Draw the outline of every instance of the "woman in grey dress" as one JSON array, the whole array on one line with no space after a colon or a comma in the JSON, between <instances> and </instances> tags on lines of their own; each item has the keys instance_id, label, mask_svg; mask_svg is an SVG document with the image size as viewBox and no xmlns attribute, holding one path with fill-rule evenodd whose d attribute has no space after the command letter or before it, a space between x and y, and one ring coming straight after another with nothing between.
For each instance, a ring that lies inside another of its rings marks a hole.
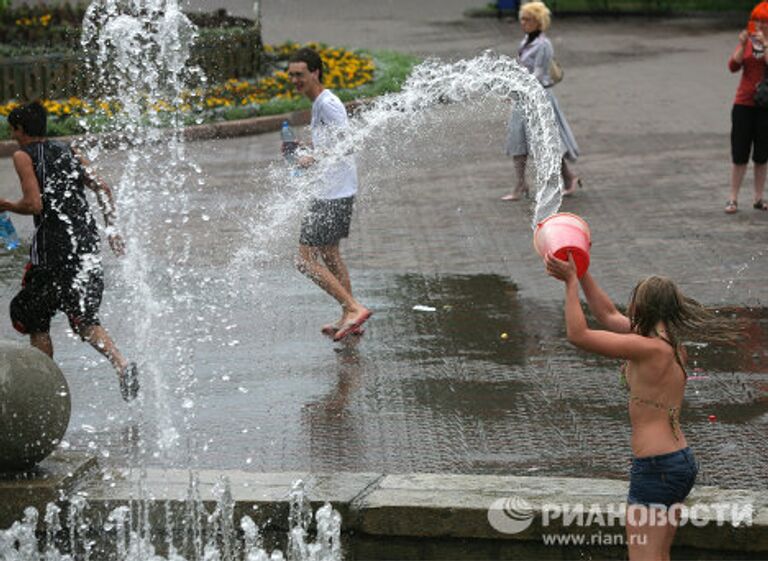
<instances>
[{"instance_id":1,"label":"woman in grey dress","mask_svg":"<svg viewBox=\"0 0 768 561\"><path fill-rule=\"evenodd\" d=\"M578 158L579 152L578 146L569 126L552 91L553 82L549 70L554 51L551 43L544 33L550 26L550 11L543 2L533 1L522 5L519 14L520 25L527 36L521 42L518 52L518 62L532 73L544 87L547 95L551 102L560 133L563 159L561 169L564 185L563 196L571 195L581 183L581 179L575 174L568 162L574 162ZM528 149L525 120L521 110L514 108L508 125L507 154L513 156L516 173L516 186L511 193L501 198L504 200L517 200L528 195L525 170L527 161Z\"/></svg>"}]
</instances>

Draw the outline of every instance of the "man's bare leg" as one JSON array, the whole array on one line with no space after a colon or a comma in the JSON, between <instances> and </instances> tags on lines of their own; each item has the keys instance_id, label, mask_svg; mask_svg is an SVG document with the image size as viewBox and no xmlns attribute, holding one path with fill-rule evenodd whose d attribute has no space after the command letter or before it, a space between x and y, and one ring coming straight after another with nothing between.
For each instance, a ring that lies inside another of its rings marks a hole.
<instances>
[{"instance_id":1,"label":"man's bare leg","mask_svg":"<svg viewBox=\"0 0 768 561\"><path fill-rule=\"evenodd\" d=\"M329 268L319 262L318 258L320 253L320 248L300 244L297 265L298 270L307 276L327 293L339 302L345 312L358 313L365 309L360 303L356 301L352 295L332 272Z\"/></svg>"},{"instance_id":2,"label":"man's bare leg","mask_svg":"<svg viewBox=\"0 0 768 561\"><path fill-rule=\"evenodd\" d=\"M327 293L339 302L342 308L342 324L356 319L370 312L355 299L345 285L351 288L346 267L341 259L337 245L335 251L327 249L335 246L326 246L322 248L300 245L297 261L297 269L310 278ZM322 250L324 252L342 277L343 284L329 268L318 261Z\"/></svg>"},{"instance_id":3,"label":"man's bare leg","mask_svg":"<svg viewBox=\"0 0 768 561\"><path fill-rule=\"evenodd\" d=\"M80 330L80 334L84 340L88 342L91 346L108 359L117 372L118 377L120 384L121 395L125 401L129 402L137 397L140 387L138 379L138 369L135 363L129 363L116 347L113 341L104 328L100 325L93 325L85 327Z\"/></svg>"},{"instance_id":4,"label":"man's bare leg","mask_svg":"<svg viewBox=\"0 0 768 561\"><path fill-rule=\"evenodd\" d=\"M339 246L324 246L320 248L320 254L324 262L329 270L349 294L352 295L352 290L350 277L346 266L341 256ZM342 310L342 315L336 325L337 328L344 324L345 318L344 310Z\"/></svg>"},{"instance_id":5,"label":"man's bare leg","mask_svg":"<svg viewBox=\"0 0 768 561\"><path fill-rule=\"evenodd\" d=\"M331 272L350 295L352 294L351 282L348 270L341 256L339 245L325 246L320 248L320 254L325 264Z\"/></svg>"},{"instance_id":6,"label":"man's bare leg","mask_svg":"<svg viewBox=\"0 0 768 561\"><path fill-rule=\"evenodd\" d=\"M351 282L348 269L341 255L339 245L320 247L320 254L327 267L347 291L352 296L352 291ZM324 334L331 334L327 328L331 327L334 335L348 322L355 323L363 315L369 313L367 309L363 307L361 311L353 311L350 314L346 309L342 309L342 316L338 321L323 328ZM362 331L357 328L356 333L362 334Z\"/></svg>"},{"instance_id":7,"label":"man's bare leg","mask_svg":"<svg viewBox=\"0 0 768 561\"><path fill-rule=\"evenodd\" d=\"M113 341L104 328L100 325L86 326L80 332L82 338L101 354L107 358L118 373L118 375L122 374L128 364L128 362L116 347Z\"/></svg>"},{"instance_id":8,"label":"man's bare leg","mask_svg":"<svg viewBox=\"0 0 768 561\"><path fill-rule=\"evenodd\" d=\"M39 332L35 333L30 333L30 342L32 346L40 350L52 358L53 356L53 345L52 341L48 332Z\"/></svg>"}]
</instances>

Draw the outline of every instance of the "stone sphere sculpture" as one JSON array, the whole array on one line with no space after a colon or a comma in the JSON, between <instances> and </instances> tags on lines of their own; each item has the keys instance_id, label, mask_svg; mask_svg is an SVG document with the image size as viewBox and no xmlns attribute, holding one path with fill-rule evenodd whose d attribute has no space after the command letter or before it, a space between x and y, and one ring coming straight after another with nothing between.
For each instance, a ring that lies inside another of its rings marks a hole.
<instances>
[{"instance_id":1,"label":"stone sphere sculpture","mask_svg":"<svg viewBox=\"0 0 768 561\"><path fill-rule=\"evenodd\" d=\"M68 426L71 412L71 400L67 382L58 366L44 353L30 346L7 341L0 341L0 472L15 472L27 470L47 457L62 439Z\"/></svg>"}]
</instances>

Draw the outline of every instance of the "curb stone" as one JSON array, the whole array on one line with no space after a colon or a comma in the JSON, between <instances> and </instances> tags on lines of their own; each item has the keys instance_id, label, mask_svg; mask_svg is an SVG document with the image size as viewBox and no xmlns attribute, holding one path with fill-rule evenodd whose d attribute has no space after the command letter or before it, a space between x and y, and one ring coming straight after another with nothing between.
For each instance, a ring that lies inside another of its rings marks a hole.
<instances>
[{"instance_id":1,"label":"curb stone","mask_svg":"<svg viewBox=\"0 0 768 561\"><path fill-rule=\"evenodd\" d=\"M263 134L280 130L282 123L287 120L292 126L303 126L309 124L311 117L311 109L305 109L282 114L188 126L183 129L183 138L187 141L197 141L230 138ZM106 147L113 148L128 141L123 135L116 133L103 133L90 138L100 138ZM0 141L0 157L11 157L18 149L18 144L12 140ZM344 103L349 113L368 103L368 100L354 100ZM79 135L50 138L70 143L85 137ZM166 129L161 138L169 134Z\"/></svg>"}]
</instances>

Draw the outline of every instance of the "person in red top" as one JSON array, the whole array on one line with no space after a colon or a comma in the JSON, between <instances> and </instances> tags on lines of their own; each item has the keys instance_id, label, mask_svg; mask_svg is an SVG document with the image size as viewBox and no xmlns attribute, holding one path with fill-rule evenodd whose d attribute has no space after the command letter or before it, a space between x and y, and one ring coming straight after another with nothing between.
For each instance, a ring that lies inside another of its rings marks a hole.
<instances>
[{"instance_id":1,"label":"person in red top","mask_svg":"<svg viewBox=\"0 0 768 561\"><path fill-rule=\"evenodd\" d=\"M768 108L755 106L754 97L757 86L764 78L766 66L765 48L768 41L768 1L763 1L755 7L751 14L748 29L739 33L739 43L729 60L729 70L734 73L741 70L742 74L732 109L731 147L733 167L731 177L730 197L726 204L725 212L729 214L737 212L737 200L740 187L746 172L751 151L754 165L754 208L763 211L768 210L768 205L763 201L768 159Z\"/></svg>"}]
</instances>

